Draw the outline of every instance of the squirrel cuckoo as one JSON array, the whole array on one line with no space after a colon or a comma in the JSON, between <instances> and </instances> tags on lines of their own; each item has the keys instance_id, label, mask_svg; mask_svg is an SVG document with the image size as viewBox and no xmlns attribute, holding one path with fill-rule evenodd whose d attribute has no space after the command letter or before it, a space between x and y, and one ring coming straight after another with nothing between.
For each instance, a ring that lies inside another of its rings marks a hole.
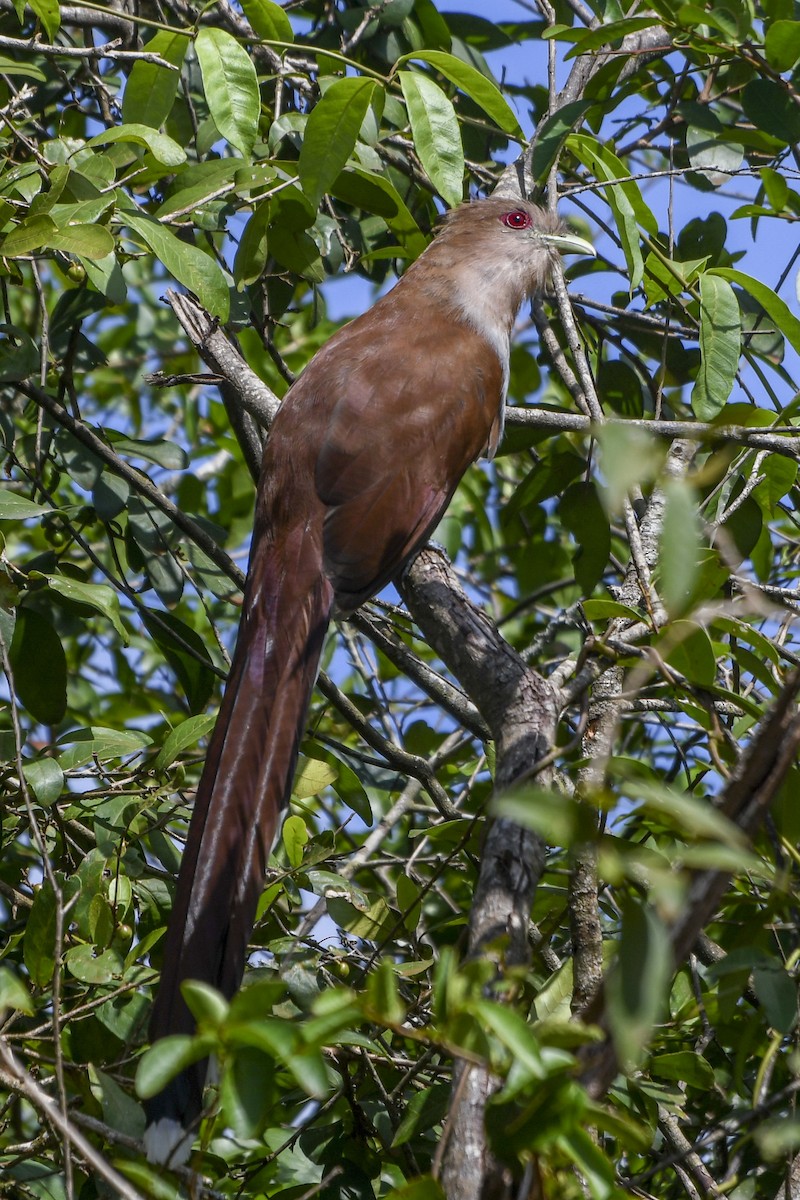
<instances>
[{"instance_id":1,"label":"squirrel cuckoo","mask_svg":"<svg viewBox=\"0 0 800 1200\"><path fill-rule=\"evenodd\" d=\"M195 800L164 951L162 977L151 1020L151 1039L194 1031L195 1023L179 991L182 980L202 980L230 998L240 985L268 857L291 792L295 763L330 616L350 613L394 578L439 522L466 468L481 454L494 455L502 434L512 328L523 299L544 285L557 253L596 253L590 244L567 231L558 218L523 200L491 198L465 205L452 212L429 247L376 306L338 331L306 367L281 404L265 446L242 615L230 673ZM182 1161L188 1154L192 1128L201 1113L206 1062L189 1067L148 1104L147 1151L153 1161Z\"/></svg>"}]
</instances>

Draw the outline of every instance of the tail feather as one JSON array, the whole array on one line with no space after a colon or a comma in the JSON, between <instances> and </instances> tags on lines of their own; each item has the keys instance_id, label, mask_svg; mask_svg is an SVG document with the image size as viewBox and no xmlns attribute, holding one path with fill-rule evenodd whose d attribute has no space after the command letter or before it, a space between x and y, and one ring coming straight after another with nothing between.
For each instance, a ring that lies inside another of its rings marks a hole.
<instances>
[{"instance_id":1,"label":"tail feather","mask_svg":"<svg viewBox=\"0 0 800 1200\"><path fill-rule=\"evenodd\" d=\"M267 859L289 797L304 723L333 603L333 591L321 568L321 555L307 529L282 538L280 552L268 535L254 541L238 639L225 692L196 797L165 946L161 983L151 1016L151 1040L173 1033L193 1033L195 1024L179 989L185 979L203 980L231 997L241 982L257 905L263 887ZM190 1142L174 1148L201 1113L206 1060L187 1069L147 1105L150 1133L148 1150L158 1161L186 1159Z\"/></svg>"}]
</instances>

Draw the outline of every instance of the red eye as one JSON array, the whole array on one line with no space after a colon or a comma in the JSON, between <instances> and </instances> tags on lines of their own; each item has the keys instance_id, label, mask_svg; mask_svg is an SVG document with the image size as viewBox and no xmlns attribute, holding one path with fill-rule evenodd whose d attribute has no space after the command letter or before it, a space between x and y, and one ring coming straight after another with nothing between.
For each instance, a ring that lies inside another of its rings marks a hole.
<instances>
[{"instance_id":1,"label":"red eye","mask_svg":"<svg viewBox=\"0 0 800 1200\"><path fill-rule=\"evenodd\" d=\"M502 223L508 227L517 230L529 228L531 225L531 217L526 211L517 209L503 214L501 218Z\"/></svg>"}]
</instances>

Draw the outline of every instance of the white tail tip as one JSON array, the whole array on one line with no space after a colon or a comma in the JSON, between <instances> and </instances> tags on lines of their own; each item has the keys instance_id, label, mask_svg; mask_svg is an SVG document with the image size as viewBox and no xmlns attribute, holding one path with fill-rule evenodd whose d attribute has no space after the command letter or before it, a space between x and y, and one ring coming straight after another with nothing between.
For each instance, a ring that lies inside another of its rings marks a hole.
<instances>
[{"instance_id":1,"label":"white tail tip","mask_svg":"<svg viewBox=\"0 0 800 1200\"><path fill-rule=\"evenodd\" d=\"M155 1164L173 1167L182 1165L188 1160L194 1139L193 1134L189 1133L175 1119L163 1117L148 1126L144 1134L144 1145L148 1161Z\"/></svg>"}]
</instances>

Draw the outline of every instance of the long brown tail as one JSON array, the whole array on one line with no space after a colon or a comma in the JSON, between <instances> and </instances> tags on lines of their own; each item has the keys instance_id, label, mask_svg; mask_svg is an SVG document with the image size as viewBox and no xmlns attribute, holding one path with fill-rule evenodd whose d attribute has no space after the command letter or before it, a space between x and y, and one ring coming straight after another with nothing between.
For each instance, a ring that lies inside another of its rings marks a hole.
<instances>
[{"instance_id":1,"label":"long brown tail","mask_svg":"<svg viewBox=\"0 0 800 1200\"><path fill-rule=\"evenodd\" d=\"M151 1041L168 1034L193 1032L196 1025L179 990L184 979L208 982L230 998L242 980L249 938L264 881L266 862L288 799L306 714L332 607L333 591L322 570L319 541L307 527L288 531L278 540L262 529L255 532L239 634L230 673L195 802L177 885L177 893L165 945L161 983L151 1017ZM188 1068L147 1105L149 1121L174 1145L200 1114L207 1062Z\"/></svg>"}]
</instances>

